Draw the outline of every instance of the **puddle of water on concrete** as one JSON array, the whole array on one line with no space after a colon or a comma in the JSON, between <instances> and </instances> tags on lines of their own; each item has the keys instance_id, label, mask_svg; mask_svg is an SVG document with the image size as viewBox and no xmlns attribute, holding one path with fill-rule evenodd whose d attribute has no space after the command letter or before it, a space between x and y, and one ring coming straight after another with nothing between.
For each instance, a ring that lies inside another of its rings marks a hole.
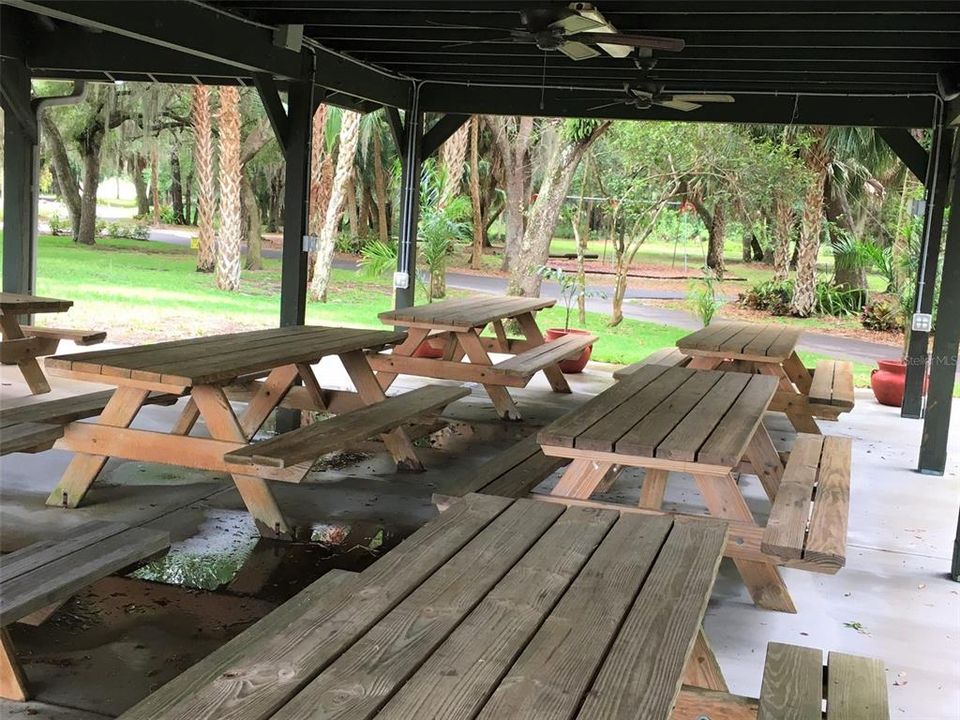
<instances>
[{"instance_id":1,"label":"puddle of water on concrete","mask_svg":"<svg viewBox=\"0 0 960 720\"><path fill-rule=\"evenodd\" d=\"M143 566L130 574L133 578L209 591L221 590L232 594L250 596L274 602L284 601L333 568L355 571L363 570L382 554L397 544L403 537L396 531L374 522L352 521L316 522L297 531L298 541L288 542L260 538L253 527L246 512L211 508L197 532L189 538L173 543L167 555Z\"/></svg>"}]
</instances>

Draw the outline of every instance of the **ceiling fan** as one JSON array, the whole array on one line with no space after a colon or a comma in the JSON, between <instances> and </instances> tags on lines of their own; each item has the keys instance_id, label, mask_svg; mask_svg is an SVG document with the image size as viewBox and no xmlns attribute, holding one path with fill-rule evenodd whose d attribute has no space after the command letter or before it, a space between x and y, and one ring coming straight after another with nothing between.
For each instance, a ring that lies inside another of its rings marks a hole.
<instances>
[{"instance_id":1,"label":"ceiling fan","mask_svg":"<svg viewBox=\"0 0 960 720\"><path fill-rule=\"evenodd\" d=\"M539 49L546 51L559 51L576 61L588 59L600 55L602 50L612 57L626 57L636 48L648 51L655 50L678 52L684 48L685 42L679 38L626 34L618 32L591 3L574 2L565 7L553 5L532 6L519 12L523 27L513 29L499 27L430 23L454 28L505 31L507 35L500 38L460 42L445 46L450 47L486 43L514 42L535 44Z\"/></svg>"},{"instance_id":2,"label":"ceiling fan","mask_svg":"<svg viewBox=\"0 0 960 720\"><path fill-rule=\"evenodd\" d=\"M655 105L685 112L696 110L708 103L735 103L735 98L729 95L721 94L702 94L670 93L664 92L663 86L653 87L634 87L627 83L624 87L625 98L588 108L592 111L623 104L645 111Z\"/></svg>"}]
</instances>

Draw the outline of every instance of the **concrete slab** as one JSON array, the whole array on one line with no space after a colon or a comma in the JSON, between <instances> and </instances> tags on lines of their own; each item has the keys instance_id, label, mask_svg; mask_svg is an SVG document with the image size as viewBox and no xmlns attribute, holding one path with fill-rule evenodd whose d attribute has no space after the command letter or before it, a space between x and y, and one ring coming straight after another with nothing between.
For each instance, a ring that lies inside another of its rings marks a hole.
<instances>
[{"instance_id":1,"label":"concrete slab","mask_svg":"<svg viewBox=\"0 0 960 720\"><path fill-rule=\"evenodd\" d=\"M4 552L66 531L94 517L169 528L175 543L169 556L127 578L108 578L77 596L40 628L14 626L13 635L37 691L39 716L63 720L89 720L91 712L114 716L334 566L360 570L436 513L430 495L527 433L581 403L612 382L606 368L591 365L590 372L572 379L574 395L554 395L541 377L516 394L525 422L500 423L481 388L449 409L452 427L420 450L428 470L422 474L397 474L383 453L354 454L311 474L302 485L273 484L281 506L304 531L307 542L289 544L260 541L228 478L174 468L111 461L82 508L69 511L42 504L70 457L59 451L0 459L0 540ZM755 609L731 564L724 562L705 624L733 692L757 695L766 642L779 641L866 654L885 659L894 717L937 720L960 717L960 586L946 579L956 522L960 473L958 433L951 435L951 465L945 478L914 474L921 423L900 419L895 410L877 405L868 392L858 392L856 410L823 428L855 439L848 564L836 577L785 569L784 574L800 612L790 616ZM697 512L703 507L690 478L672 478L666 499L669 506ZM635 504L643 473L628 470L603 499ZM12 368L0 368L1 402L31 402ZM149 407L135 425L163 429L176 417L177 407ZM751 507L761 521L769 508L756 478L745 476L742 481ZM323 362L317 371L332 386L349 387L339 362ZM94 386L54 379L55 393L91 392ZM776 436L790 437L784 417L771 414L766 422ZM0 716L7 717L28 707L0 703ZM397 389L416 386L421 381L402 377ZM546 492L555 478L537 488Z\"/></svg>"}]
</instances>

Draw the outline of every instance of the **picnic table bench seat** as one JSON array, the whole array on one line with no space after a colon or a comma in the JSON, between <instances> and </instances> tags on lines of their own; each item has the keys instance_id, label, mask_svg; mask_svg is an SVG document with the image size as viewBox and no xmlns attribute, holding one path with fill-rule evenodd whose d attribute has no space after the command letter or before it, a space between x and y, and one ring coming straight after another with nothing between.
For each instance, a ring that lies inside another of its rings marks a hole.
<instances>
[{"instance_id":1,"label":"picnic table bench seat","mask_svg":"<svg viewBox=\"0 0 960 720\"><path fill-rule=\"evenodd\" d=\"M507 359L494 364L493 368L496 372L519 377L529 380L534 374L561 361L581 352L584 348L596 342L598 338L592 335L578 333L566 335L562 337L531 348L512 356Z\"/></svg>"},{"instance_id":2,"label":"picnic table bench seat","mask_svg":"<svg viewBox=\"0 0 960 720\"><path fill-rule=\"evenodd\" d=\"M102 578L150 559L169 548L170 542L168 532L140 527L131 527L118 523L97 521L82 525L61 539L35 543L0 557L0 697L21 702L29 698L23 671L19 665L6 627L41 609L64 601L91 583Z\"/></svg>"},{"instance_id":3,"label":"picnic table bench seat","mask_svg":"<svg viewBox=\"0 0 960 720\"><path fill-rule=\"evenodd\" d=\"M322 455L402 426L414 417L440 410L453 402L470 394L468 387L427 385L399 395L392 396L377 404L361 407L235 450L223 455L226 462L241 465L245 464L281 468L285 468L316 459Z\"/></svg>"},{"instance_id":4,"label":"picnic table bench seat","mask_svg":"<svg viewBox=\"0 0 960 720\"><path fill-rule=\"evenodd\" d=\"M25 335L60 340L68 340L80 346L89 346L105 342L107 335L106 331L32 326L20 326Z\"/></svg>"},{"instance_id":5,"label":"picnic table bench seat","mask_svg":"<svg viewBox=\"0 0 960 720\"><path fill-rule=\"evenodd\" d=\"M682 353L677 347L667 347L650 353L647 357L640 361L614 371L613 376L615 380L620 380L638 371L639 369L648 365L661 365L671 367L684 367L689 363L690 358Z\"/></svg>"},{"instance_id":6,"label":"picnic table bench seat","mask_svg":"<svg viewBox=\"0 0 960 720\"><path fill-rule=\"evenodd\" d=\"M454 498L470 493L476 493L513 498L525 497L534 487L569 462L564 458L551 457L544 454L534 433L465 474L442 492L433 494L433 502L443 509Z\"/></svg>"},{"instance_id":7,"label":"picnic table bench seat","mask_svg":"<svg viewBox=\"0 0 960 720\"><path fill-rule=\"evenodd\" d=\"M16 452L41 452L50 448L64 433L63 426L75 421L101 415L114 391L102 391L0 409L0 455ZM151 393L145 403L152 404L170 405L178 401L178 396L170 393Z\"/></svg>"},{"instance_id":8,"label":"picnic table bench seat","mask_svg":"<svg viewBox=\"0 0 960 720\"><path fill-rule=\"evenodd\" d=\"M827 665L823 665L823 652L817 649L772 642L768 644L759 699L733 695L725 690L711 689L685 684L678 697L671 720L700 720L704 718L723 718L727 720L877 720L890 720L884 663L877 659L832 651L827 653Z\"/></svg>"},{"instance_id":9,"label":"picnic table bench seat","mask_svg":"<svg viewBox=\"0 0 960 720\"><path fill-rule=\"evenodd\" d=\"M852 442L849 438L804 434L800 434L788 459L761 542L762 551L785 559L794 567L803 567L830 574L836 573L845 563L847 527L849 514Z\"/></svg>"},{"instance_id":10,"label":"picnic table bench seat","mask_svg":"<svg viewBox=\"0 0 960 720\"><path fill-rule=\"evenodd\" d=\"M808 396L811 404L829 406L829 411L843 412L851 410L854 406L854 391L853 366L850 361L822 360L816 363Z\"/></svg>"},{"instance_id":11,"label":"picnic table bench seat","mask_svg":"<svg viewBox=\"0 0 960 720\"><path fill-rule=\"evenodd\" d=\"M23 333L22 337L6 337L0 347L0 364L8 365L17 364L27 357L34 358L55 354L61 340L69 340L80 346L88 346L103 342L108 334L104 331L65 329L23 325L18 328Z\"/></svg>"}]
</instances>

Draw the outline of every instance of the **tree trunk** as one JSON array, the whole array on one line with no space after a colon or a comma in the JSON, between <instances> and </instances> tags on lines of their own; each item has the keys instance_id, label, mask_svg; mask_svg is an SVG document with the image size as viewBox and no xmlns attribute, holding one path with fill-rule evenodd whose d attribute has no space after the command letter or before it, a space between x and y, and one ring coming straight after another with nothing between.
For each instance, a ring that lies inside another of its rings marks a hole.
<instances>
[{"instance_id":1,"label":"tree trunk","mask_svg":"<svg viewBox=\"0 0 960 720\"><path fill-rule=\"evenodd\" d=\"M756 241L755 237L752 232L749 232L744 225L741 236L742 250L742 263L750 263L753 258L753 245Z\"/></svg>"},{"instance_id":2,"label":"tree trunk","mask_svg":"<svg viewBox=\"0 0 960 720\"><path fill-rule=\"evenodd\" d=\"M247 245L245 263L245 269L256 271L262 270L262 258L261 251L262 243L260 210L252 184L247 173L243 172L241 176L241 194L246 232L246 239Z\"/></svg>"},{"instance_id":3,"label":"tree trunk","mask_svg":"<svg viewBox=\"0 0 960 720\"><path fill-rule=\"evenodd\" d=\"M158 142L155 138L151 156L151 189L153 205L153 225L159 225L161 221L159 190L159 167Z\"/></svg>"},{"instance_id":4,"label":"tree trunk","mask_svg":"<svg viewBox=\"0 0 960 720\"><path fill-rule=\"evenodd\" d=\"M712 222L709 227L708 248L706 264L708 268L713 269L717 278L722 279L725 273L724 256L724 246L726 225L725 208L719 201L715 207L712 216Z\"/></svg>"},{"instance_id":5,"label":"tree trunk","mask_svg":"<svg viewBox=\"0 0 960 720\"><path fill-rule=\"evenodd\" d=\"M470 164L469 187L472 209L473 243L470 262L471 268L477 270L481 268L483 250L484 230L481 201L479 170L479 116L472 116L469 122L470 148Z\"/></svg>"},{"instance_id":6,"label":"tree trunk","mask_svg":"<svg viewBox=\"0 0 960 720\"><path fill-rule=\"evenodd\" d=\"M778 197L775 202L774 235L774 258L773 262L774 270L773 281L782 282L786 280L789 274L789 262L790 238L793 225L793 211L790 206L782 197Z\"/></svg>"},{"instance_id":7,"label":"tree trunk","mask_svg":"<svg viewBox=\"0 0 960 720\"><path fill-rule=\"evenodd\" d=\"M356 153L358 145L361 114L351 111L345 111L341 117L340 145L330 199L328 204L320 237L320 247L316 257L314 272L310 288L310 299L317 300L325 297L329 281L337 234L347 195L347 190L353 179Z\"/></svg>"},{"instance_id":8,"label":"tree trunk","mask_svg":"<svg viewBox=\"0 0 960 720\"><path fill-rule=\"evenodd\" d=\"M214 224L214 216L216 212L216 193L214 177L214 154L211 117L209 98L209 88L204 85L196 85L194 91L191 119L194 135L194 160L193 165L197 172L198 239L197 272L214 272L216 255L215 247L216 243Z\"/></svg>"},{"instance_id":9,"label":"tree trunk","mask_svg":"<svg viewBox=\"0 0 960 720\"><path fill-rule=\"evenodd\" d=\"M128 155L128 163L130 170L131 176L135 189L137 204L137 215L141 217L146 217L150 211L150 204L144 172L147 165L147 160L141 153L135 152Z\"/></svg>"},{"instance_id":10,"label":"tree trunk","mask_svg":"<svg viewBox=\"0 0 960 720\"><path fill-rule=\"evenodd\" d=\"M462 125L441 147L440 152L442 165L446 173L440 199L440 208L444 207L455 197L459 195L470 134L472 119Z\"/></svg>"},{"instance_id":11,"label":"tree trunk","mask_svg":"<svg viewBox=\"0 0 960 720\"><path fill-rule=\"evenodd\" d=\"M800 236L797 245L797 269L791 313L804 318L813 312L816 298L816 265L819 251L821 230L823 219L824 187L829 161L829 155L826 145L827 128L820 126L813 129L813 140L802 152L802 157L810 177L805 194Z\"/></svg>"},{"instance_id":12,"label":"tree trunk","mask_svg":"<svg viewBox=\"0 0 960 720\"><path fill-rule=\"evenodd\" d=\"M348 236L350 240L355 241L362 235L359 221L360 213L358 212L355 177L347 184L345 202L345 213L348 225Z\"/></svg>"},{"instance_id":13,"label":"tree trunk","mask_svg":"<svg viewBox=\"0 0 960 720\"><path fill-rule=\"evenodd\" d=\"M508 286L508 294L532 297L538 297L542 279L536 270L547 263L550 244L559 216L560 210L580 161L590 145L608 129L609 121L598 123L588 135L579 140L567 141L559 140L550 155L544 168L542 182L536 199L531 207L529 221L516 257Z\"/></svg>"},{"instance_id":14,"label":"tree trunk","mask_svg":"<svg viewBox=\"0 0 960 720\"><path fill-rule=\"evenodd\" d=\"M184 211L184 205L182 179L178 145L174 145L171 151L170 158L171 190L171 204L175 222L182 225L186 223Z\"/></svg>"},{"instance_id":15,"label":"tree trunk","mask_svg":"<svg viewBox=\"0 0 960 720\"><path fill-rule=\"evenodd\" d=\"M525 218L529 196L530 170L530 159L529 155L533 136L534 118L493 117L487 116L486 120L492 131L495 145L502 160L502 170L506 198L504 211L505 231L505 247L502 267L502 271L511 271L519 254L525 232Z\"/></svg>"},{"instance_id":16,"label":"tree trunk","mask_svg":"<svg viewBox=\"0 0 960 720\"><path fill-rule=\"evenodd\" d=\"M103 127L98 124L88 129L80 138L80 145L83 168L83 189L81 197L81 210L79 228L75 232L76 241L82 244L91 245L95 244L96 236L96 211L101 159L101 152L104 133Z\"/></svg>"},{"instance_id":17,"label":"tree trunk","mask_svg":"<svg viewBox=\"0 0 960 720\"><path fill-rule=\"evenodd\" d=\"M377 222L378 239L385 243L389 241L388 198L386 177L383 166L382 143L378 126L373 133L373 145L374 185L376 198Z\"/></svg>"},{"instance_id":18,"label":"tree trunk","mask_svg":"<svg viewBox=\"0 0 960 720\"><path fill-rule=\"evenodd\" d=\"M220 89L220 209L221 223L216 245L216 269L217 285L221 290L234 291L239 290L241 270L241 240L243 233L241 194L242 175L239 99L238 88L231 86L226 86Z\"/></svg>"},{"instance_id":19,"label":"tree trunk","mask_svg":"<svg viewBox=\"0 0 960 720\"><path fill-rule=\"evenodd\" d=\"M183 192L184 196L183 205L184 220L187 225L193 224L193 214L192 191L194 180L194 168L192 165L184 185Z\"/></svg>"},{"instance_id":20,"label":"tree trunk","mask_svg":"<svg viewBox=\"0 0 960 720\"><path fill-rule=\"evenodd\" d=\"M58 127L47 110L40 113L43 130L50 151L53 169L60 192L60 197L66 206L70 216L73 239L77 240L80 225L81 209L80 187L70 163L66 148Z\"/></svg>"}]
</instances>

